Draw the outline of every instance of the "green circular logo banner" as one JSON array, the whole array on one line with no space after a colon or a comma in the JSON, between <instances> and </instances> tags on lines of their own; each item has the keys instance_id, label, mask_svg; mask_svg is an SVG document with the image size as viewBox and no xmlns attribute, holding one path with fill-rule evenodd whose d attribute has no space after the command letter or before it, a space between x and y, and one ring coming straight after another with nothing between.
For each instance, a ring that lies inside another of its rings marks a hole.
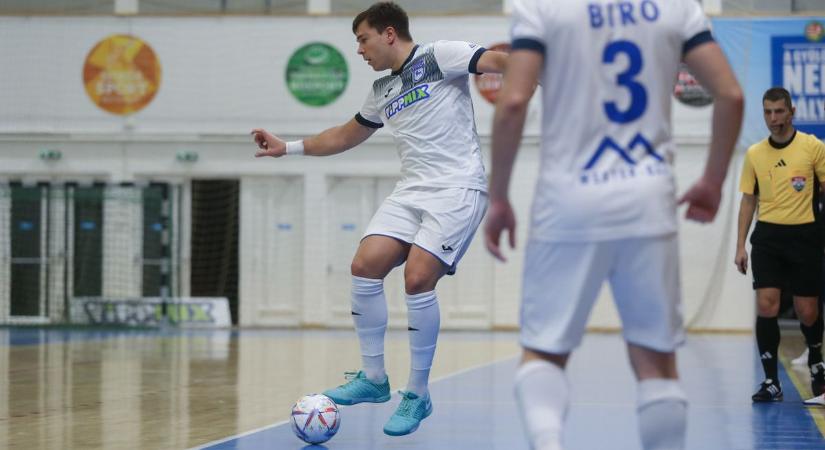
<instances>
[{"instance_id":1,"label":"green circular logo banner","mask_svg":"<svg viewBox=\"0 0 825 450\"><path fill-rule=\"evenodd\" d=\"M329 104L336 100L345 90L348 80L348 67L342 54L332 46L324 43L314 42L303 46L294 52L289 59L286 70L287 87L294 97L299 101L307 105L317 107Z\"/></svg>"}]
</instances>

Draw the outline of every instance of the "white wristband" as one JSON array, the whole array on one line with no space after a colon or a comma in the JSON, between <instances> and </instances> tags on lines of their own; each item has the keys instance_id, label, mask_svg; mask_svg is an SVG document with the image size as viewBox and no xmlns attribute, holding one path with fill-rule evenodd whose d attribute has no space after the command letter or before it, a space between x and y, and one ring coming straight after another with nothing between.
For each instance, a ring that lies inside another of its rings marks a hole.
<instances>
[{"instance_id":1,"label":"white wristband","mask_svg":"<svg viewBox=\"0 0 825 450\"><path fill-rule=\"evenodd\" d=\"M286 155L304 155L304 143L302 139L297 141L291 141L286 143Z\"/></svg>"}]
</instances>

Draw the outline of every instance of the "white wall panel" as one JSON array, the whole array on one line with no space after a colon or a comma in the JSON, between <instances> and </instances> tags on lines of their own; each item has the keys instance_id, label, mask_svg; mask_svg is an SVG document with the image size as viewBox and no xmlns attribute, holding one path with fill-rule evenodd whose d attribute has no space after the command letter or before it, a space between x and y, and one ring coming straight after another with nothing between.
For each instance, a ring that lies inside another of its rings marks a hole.
<instances>
[{"instance_id":1,"label":"white wall panel","mask_svg":"<svg viewBox=\"0 0 825 450\"><path fill-rule=\"evenodd\" d=\"M241 184L241 205L240 268L240 325L300 325L303 295L302 289L304 232L303 215L303 179L299 177L274 177L270 178L243 178Z\"/></svg>"},{"instance_id":2,"label":"white wall panel","mask_svg":"<svg viewBox=\"0 0 825 450\"><path fill-rule=\"evenodd\" d=\"M371 218L383 200L391 191L394 181L371 177L343 177L337 176L327 179L327 246L326 303L332 323L336 325L351 326L351 275L350 266L361 239ZM403 291L403 265L393 270L385 279L384 289L387 300L390 324L399 326L406 323L406 309Z\"/></svg>"}]
</instances>

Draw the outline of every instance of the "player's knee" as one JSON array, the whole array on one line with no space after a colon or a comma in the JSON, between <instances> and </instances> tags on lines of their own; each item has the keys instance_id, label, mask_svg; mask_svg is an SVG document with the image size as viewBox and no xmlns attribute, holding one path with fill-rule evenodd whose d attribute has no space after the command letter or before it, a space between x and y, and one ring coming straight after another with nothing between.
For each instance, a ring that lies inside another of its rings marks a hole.
<instances>
[{"instance_id":1,"label":"player's knee","mask_svg":"<svg viewBox=\"0 0 825 450\"><path fill-rule=\"evenodd\" d=\"M423 272L415 271L405 271L405 289L406 293L411 295L418 294L434 290L437 278Z\"/></svg>"},{"instance_id":2,"label":"player's knee","mask_svg":"<svg viewBox=\"0 0 825 450\"><path fill-rule=\"evenodd\" d=\"M768 296L760 296L757 301L757 312L759 316L766 317L773 317L777 315L779 310L779 304L780 306L779 298L775 298Z\"/></svg>"},{"instance_id":3,"label":"player's knee","mask_svg":"<svg viewBox=\"0 0 825 450\"><path fill-rule=\"evenodd\" d=\"M353 259L351 266L351 275L364 278L369 278L373 279L384 278L378 275L372 266L364 259L359 257Z\"/></svg>"}]
</instances>

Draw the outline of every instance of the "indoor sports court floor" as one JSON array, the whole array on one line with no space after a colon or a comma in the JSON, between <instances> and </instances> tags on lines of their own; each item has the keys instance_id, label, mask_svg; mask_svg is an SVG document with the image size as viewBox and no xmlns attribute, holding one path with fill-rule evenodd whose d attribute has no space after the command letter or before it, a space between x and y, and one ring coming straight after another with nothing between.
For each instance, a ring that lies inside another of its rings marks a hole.
<instances>
[{"instance_id":1,"label":"indoor sports court floor","mask_svg":"<svg viewBox=\"0 0 825 450\"><path fill-rule=\"evenodd\" d=\"M515 333L446 332L441 336L432 375L433 413L412 436L394 438L383 435L381 428L398 403L397 395L386 404L342 407L342 426L337 436L323 446L306 446L293 435L287 421L291 405L299 396L341 383L344 371L357 368L357 344L352 331L291 330L197 331L168 330L148 331L1 328L0 333L0 447L15 449L159 449L172 448L237 449L495 449L514 450L527 449L511 394L511 382L518 352ZM825 408L803 406L800 399L809 395L806 370L791 369L788 361L802 349L797 330L784 330L781 377L786 399L780 404L752 404L749 398L762 376L751 335L693 334L678 355L685 388L691 400L688 445L689 449L825 449ZM619 334L589 334L569 365L572 395L566 443L568 449L639 449L635 417L635 389ZM386 360L393 389L403 388L408 366L406 331L390 332Z\"/></svg>"}]
</instances>

